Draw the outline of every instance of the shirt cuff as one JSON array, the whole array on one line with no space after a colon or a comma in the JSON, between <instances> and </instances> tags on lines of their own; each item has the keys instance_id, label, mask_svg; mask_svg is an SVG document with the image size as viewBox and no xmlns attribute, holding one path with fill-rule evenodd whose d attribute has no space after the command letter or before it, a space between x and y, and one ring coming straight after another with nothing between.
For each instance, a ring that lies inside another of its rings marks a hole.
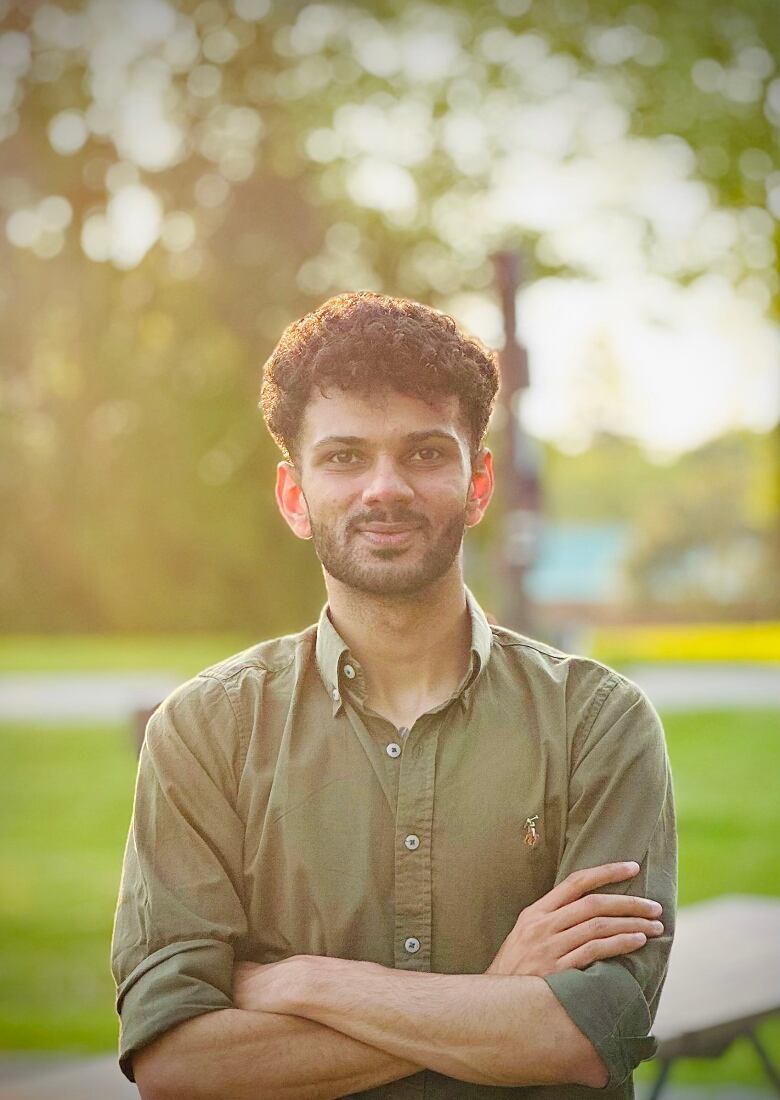
<instances>
[{"instance_id":1,"label":"shirt cuff","mask_svg":"<svg viewBox=\"0 0 780 1100\"><path fill-rule=\"evenodd\" d=\"M143 960L118 987L116 1005L120 1018L119 1063L121 1070L130 1081L135 1081L132 1065L132 1054L178 1023L208 1012L232 1007L232 976L234 956L233 948L229 944L207 939L196 939L166 945Z\"/></svg>"},{"instance_id":2,"label":"shirt cuff","mask_svg":"<svg viewBox=\"0 0 780 1100\"><path fill-rule=\"evenodd\" d=\"M639 1063L655 1054L658 1043L649 1033L652 1021L648 1005L640 987L629 971L616 961L598 961L584 970L569 969L544 976L545 981L577 1027L588 1038L599 1054L608 1070L609 1076L605 1089L615 1088L624 1083Z\"/></svg>"}]
</instances>

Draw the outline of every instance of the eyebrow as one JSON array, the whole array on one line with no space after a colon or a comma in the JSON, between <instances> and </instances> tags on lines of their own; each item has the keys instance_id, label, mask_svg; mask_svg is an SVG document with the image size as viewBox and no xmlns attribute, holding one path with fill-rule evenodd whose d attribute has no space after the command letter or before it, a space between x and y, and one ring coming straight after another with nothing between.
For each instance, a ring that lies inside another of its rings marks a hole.
<instances>
[{"instance_id":1,"label":"eyebrow","mask_svg":"<svg viewBox=\"0 0 780 1100\"><path fill-rule=\"evenodd\" d=\"M403 445L414 445L435 438L443 439L459 446L459 439L451 433L440 429L431 429L412 432L403 437ZM320 449L328 446L339 445L358 446L367 444L368 440L363 437L351 435L333 435L324 437L313 444L313 449Z\"/></svg>"}]
</instances>

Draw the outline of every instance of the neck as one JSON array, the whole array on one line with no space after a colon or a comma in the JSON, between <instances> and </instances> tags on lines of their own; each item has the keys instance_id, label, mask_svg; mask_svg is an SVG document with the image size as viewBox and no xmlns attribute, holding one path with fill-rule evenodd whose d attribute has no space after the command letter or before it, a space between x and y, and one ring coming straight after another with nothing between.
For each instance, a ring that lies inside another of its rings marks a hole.
<instances>
[{"instance_id":1,"label":"neck","mask_svg":"<svg viewBox=\"0 0 780 1100\"><path fill-rule=\"evenodd\" d=\"M325 574L331 621L362 667L366 679L367 700L372 708L398 725L411 726L420 714L449 698L458 687L470 664L471 628L460 561L447 574L428 588L410 597L379 596L358 591Z\"/></svg>"}]
</instances>

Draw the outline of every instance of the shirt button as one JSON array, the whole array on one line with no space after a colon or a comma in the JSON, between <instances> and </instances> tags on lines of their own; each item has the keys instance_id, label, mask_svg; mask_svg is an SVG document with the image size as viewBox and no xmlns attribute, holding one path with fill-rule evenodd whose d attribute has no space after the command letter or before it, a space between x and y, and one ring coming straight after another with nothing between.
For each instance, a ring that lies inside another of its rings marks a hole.
<instances>
[{"instance_id":1,"label":"shirt button","mask_svg":"<svg viewBox=\"0 0 780 1100\"><path fill-rule=\"evenodd\" d=\"M396 743L389 743L386 748L387 755L393 758L398 757L401 753L401 747Z\"/></svg>"},{"instance_id":2,"label":"shirt button","mask_svg":"<svg viewBox=\"0 0 780 1100\"><path fill-rule=\"evenodd\" d=\"M340 700L340 694L338 690L339 689L334 688L332 691L332 697L335 702L339 702Z\"/></svg>"},{"instance_id":3,"label":"shirt button","mask_svg":"<svg viewBox=\"0 0 780 1100\"><path fill-rule=\"evenodd\" d=\"M414 834L411 834L406 837L404 842L406 847L411 851L415 850L419 847L420 841L418 836Z\"/></svg>"},{"instance_id":4,"label":"shirt button","mask_svg":"<svg viewBox=\"0 0 780 1100\"><path fill-rule=\"evenodd\" d=\"M411 954L418 952L420 948L420 943L418 939L414 937L410 937L405 940L404 946L406 951Z\"/></svg>"},{"instance_id":5,"label":"shirt button","mask_svg":"<svg viewBox=\"0 0 780 1100\"><path fill-rule=\"evenodd\" d=\"M346 664L343 668L344 675L349 679L353 679L356 675L355 670L350 664Z\"/></svg>"}]
</instances>

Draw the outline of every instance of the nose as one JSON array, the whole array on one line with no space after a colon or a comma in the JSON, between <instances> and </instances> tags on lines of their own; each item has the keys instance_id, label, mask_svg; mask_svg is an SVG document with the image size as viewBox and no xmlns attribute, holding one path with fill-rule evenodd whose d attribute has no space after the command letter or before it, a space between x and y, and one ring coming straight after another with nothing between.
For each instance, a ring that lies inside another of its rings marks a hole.
<instances>
[{"instance_id":1,"label":"nose","mask_svg":"<svg viewBox=\"0 0 780 1100\"><path fill-rule=\"evenodd\" d=\"M407 503L414 497L414 492L396 463L390 456L379 456L372 465L363 492L362 501L365 506L378 505L385 505L395 503Z\"/></svg>"}]
</instances>

